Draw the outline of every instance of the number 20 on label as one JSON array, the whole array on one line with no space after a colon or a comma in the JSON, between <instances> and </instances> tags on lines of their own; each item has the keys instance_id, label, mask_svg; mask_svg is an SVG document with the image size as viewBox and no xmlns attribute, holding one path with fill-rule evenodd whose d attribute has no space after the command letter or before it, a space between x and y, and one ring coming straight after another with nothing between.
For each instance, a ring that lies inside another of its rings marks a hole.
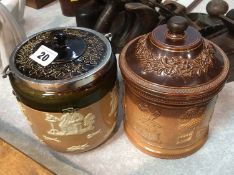
<instances>
[{"instance_id":1,"label":"number 20 on label","mask_svg":"<svg viewBox=\"0 0 234 175\"><path fill-rule=\"evenodd\" d=\"M43 45L41 45L38 50L31 55L30 56L31 59L35 61L39 64L43 66L47 66L52 63L54 59L58 56L58 53L47 47Z\"/></svg>"}]
</instances>

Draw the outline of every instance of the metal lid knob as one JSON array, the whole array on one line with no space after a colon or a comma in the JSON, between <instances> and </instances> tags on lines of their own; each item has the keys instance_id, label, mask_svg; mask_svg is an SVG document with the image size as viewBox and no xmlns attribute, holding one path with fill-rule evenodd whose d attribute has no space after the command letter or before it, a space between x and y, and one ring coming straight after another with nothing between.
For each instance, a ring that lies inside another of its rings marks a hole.
<instances>
[{"instance_id":1,"label":"metal lid knob","mask_svg":"<svg viewBox=\"0 0 234 175\"><path fill-rule=\"evenodd\" d=\"M171 18L170 18L167 23L167 26L171 34L184 34L184 31L187 29L188 25L187 19L181 16L175 16Z\"/></svg>"}]
</instances>

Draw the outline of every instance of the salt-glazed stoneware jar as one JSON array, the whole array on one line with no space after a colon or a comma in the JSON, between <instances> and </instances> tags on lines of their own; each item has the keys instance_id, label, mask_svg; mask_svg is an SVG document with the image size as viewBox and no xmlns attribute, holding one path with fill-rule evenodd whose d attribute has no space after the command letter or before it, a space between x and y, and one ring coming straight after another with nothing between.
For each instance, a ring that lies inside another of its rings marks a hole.
<instances>
[{"instance_id":1,"label":"salt-glazed stoneware jar","mask_svg":"<svg viewBox=\"0 0 234 175\"><path fill-rule=\"evenodd\" d=\"M91 149L97 146L106 140L115 127L116 121L118 99L116 59L112 53L111 46L107 38L103 35L92 30L81 28L58 28L41 32L32 36L21 44L14 52L10 60L9 69L5 69L5 74L8 75L15 94L18 100L24 114L30 123L33 131L40 139L52 148L58 151L65 152L83 152ZM46 61L51 58L50 52L54 51L57 55L51 63L45 66L41 65L32 58L32 55L38 54L36 58ZM37 53L42 45L45 49L41 53Z\"/></svg>"},{"instance_id":2,"label":"salt-glazed stoneware jar","mask_svg":"<svg viewBox=\"0 0 234 175\"><path fill-rule=\"evenodd\" d=\"M137 147L145 153L161 158L180 158L191 154L197 150L204 144L207 139L209 127L209 122L213 113L218 93L223 87L227 78L229 70L229 63L227 58L223 51L217 46L211 42L205 39L192 27L188 26L185 18L179 16L175 16L170 19L166 25L161 25L148 34L138 37L127 44L120 55L120 67L125 83L125 93L123 102L125 117L124 128L129 138L133 143Z\"/></svg>"}]
</instances>

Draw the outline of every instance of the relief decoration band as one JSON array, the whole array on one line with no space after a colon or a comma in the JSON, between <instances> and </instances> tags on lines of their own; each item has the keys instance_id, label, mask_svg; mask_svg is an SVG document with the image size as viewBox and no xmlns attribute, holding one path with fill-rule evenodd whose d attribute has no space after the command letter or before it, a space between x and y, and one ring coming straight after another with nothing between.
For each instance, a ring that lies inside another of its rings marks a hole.
<instances>
[{"instance_id":1,"label":"relief decoration band","mask_svg":"<svg viewBox=\"0 0 234 175\"><path fill-rule=\"evenodd\" d=\"M154 72L158 76L162 75L166 75L176 77L188 77L199 76L203 74L206 74L210 68L214 66L213 59L215 51L212 45L208 43L205 42L203 51L195 58L193 59L184 58L181 56L175 56L169 57L154 53L148 48L147 47L147 42L146 42L148 35L146 35L138 41L136 52L136 56L139 60L144 72L149 73Z\"/></svg>"},{"instance_id":2,"label":"relief decoration band","mask_svg":"<svg viewBox=\"0 0 234 175\"><path fill-rule=\"evenodd\" d=\"M46 112L46 116L45 120L49 122L51 127L51 128L47 133L51 135L57 136L61 136L78 135L85 133L94 129L95 117L95 115L91 113L89 113L85 116L79 112L78 111L78 110L71 108L64 110L62 115L61 118L59 118L54 115L47 113ZM59 129L58 129L54 126L57 125Z\"/></svg>"}]
</instances>

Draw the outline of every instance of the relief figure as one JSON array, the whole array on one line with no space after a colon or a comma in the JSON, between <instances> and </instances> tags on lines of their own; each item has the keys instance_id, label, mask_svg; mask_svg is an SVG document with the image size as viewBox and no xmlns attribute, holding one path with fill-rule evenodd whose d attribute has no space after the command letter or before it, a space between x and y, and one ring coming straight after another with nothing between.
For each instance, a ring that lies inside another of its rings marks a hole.
<instances>
[{"instance_id":1,"label":"relief figure","mask_svg":"<svg viewBox=\"0 0 234 175\"><path fill-rule=\"evenodd\" d=\"M196 133L197 127L199 127L200 126L205 114L205 108L194 107L189 109L178 119L179 127L178 125L178 129L180 133L177 139L177 143L175 144L182 144L190 142Z\"/></svg>"},{"instance_id":2,"label":"relief figure","mask_svg":"<svg viewBox=\"0 0 234 175\"><path fill-rule=\"evenodd\" d=\"M48 134L53 135L60 136L64 136L81 134L85 133L94 129L95 118L94 114L90 113L89 113L85 116L77 111L78 110L67 110L62 114L61 118L59 118L51 114L47 113L46 114L46 118L45 120L49 122L51 126L51 128L48 132Z\"/></svg>"}]
</instances>

